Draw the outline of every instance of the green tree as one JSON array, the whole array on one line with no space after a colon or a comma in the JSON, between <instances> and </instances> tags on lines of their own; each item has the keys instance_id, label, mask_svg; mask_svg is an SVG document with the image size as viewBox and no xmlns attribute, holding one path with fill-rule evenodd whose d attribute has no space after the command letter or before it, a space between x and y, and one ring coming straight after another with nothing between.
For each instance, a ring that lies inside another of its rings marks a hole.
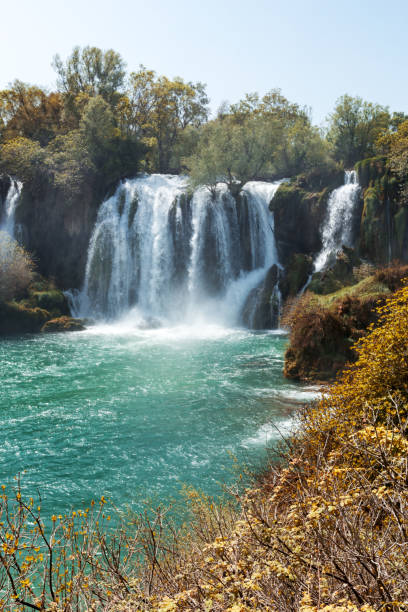
<instances>
[{"instance_id":1,"label":"green tree","mask_svg":"<svg viewBox=\"0 0 408 612\"><path fill-rule=\"evenodd\" d=\"M408 120L408 115L402 112L393 112L390 122L390 127L392 131L397 131L400 125L404 122Z\"/></svg>"},{"instance_id":2,"label":"green tree","mask_svg":"<svg viewBox=\"0 0 408 612\"><path fill-rule=\"evenodd\" d=\"M128 133L124 135L117 126L116 117L107 103L100 95L90 99L85 108L80 121L79 132L81 142L85 148L89 157L99 174L103 175L108 184L126 175L133 174L137 171L140 157L145 150L136 136Z\"/></svg>"},{"instance_id":3,"label":"green tree","mask_svg":"<svg viewBox=\"0 0 408 612\"><path fill-rule=\"evenodd\" d=\"M96 174L97 170L80 130L72 130L67 134L59 136L48 146L46 161L47 179L52 182L55 186L63 191L65 198L65 202L69 202L73 198L79 196L84 185L88 181L92 180Z\"/></svg>"},{"instance_id":4,"label":"green tree","mask_svg":"<svg viewBox=\"0 0 408 612\"><path fill-rule=\"evenodd\" d=\"M274 162L276 170L281 174L288 177L315 169L331 169L334 165L334 161L331 157L331 153L329 144L322 136L319 129L313 126L302 118L300 118L287 129L283 131L279 145L275 154Z\"/></svg>"},{"instance_id":5,"label":"green tree","mask_svg":"<svg viewBox=\"0 0 408 612\"><path fill-rule=\"evenodd\" d=\"M125 78L125 63L120 55L111 49L104 51L96 47L87 46L82 49L78 46L73 49L71 56L64 63L58 54L54 57L53 66L58 75L57 85L63 94L74 97L82 93L87 94L92 97L100 94L109 104L114 105L119 101Z\"/></svg>"},{"instance_id":6,"label":"green tree","mask_svg":"<svg viewBox=\"0 0 408 612\"><path fill-rule=\"evenodd\" d=\"M207 120L208 114L208 100L205 90L205 86L201 83L184 82L180 77L171 80L164 76L157 76L154 71L150 71L141 66L139 71L131 74L126 95L121 101L119 107L120 117L119 121L123 130L140 138L150 150L150 166L160 172L167 172L172 169L171 164L173 150L181 145L183 141L183 132L190 127L197 128ZM178 158L183 154L179 149Z\"/></svg>"},{"instance_id":7,"label":"green tree","mask_svg":"<svg viewBox=\"0 0 408 612\"><path fill-rule=\"evenodd\" d=\"M316 128L312 127L307 111L297 105L289 102L277 89L269 91L262 99L256 93L248 94L236 104L232 105L223 104L216 119L203 129L196 151L185 161L191 173L191 183L195 186L202 184L207 185L214 197L218 181L226 183L232 193L237 193L247 181L259 178L275 178L279 176L290 176L308 170L316 165L325 165L332 164L329 153L329 148Z\"/></svg>"},{"instance_id":8,"label":"green tree","mask_svg":"<svg viewBox=\"0 0 408 612\"><path fill-rule=\"evenodd\" d=\"M408 203L408 120L403 121L405 122L400 123L396 132L386 135L382 140L383 146L386 146L388 153L388 164L390 168L399 179L401 186L401 196L405 203Z\"/></svg>"},{"instance_id":9,"label":"green tree","mask_svg":"<svg viewBox=\"0 0 408 612\"><path fill-rule=\"evenodd\" d=\"M185 161L190 171L192 186L206 185L215 197L217 182L225 183L233 194L238 193L246 182L257 178L268 166L277 147L277 143L281 129L278 121L266 120L259 116L249 116L239 123L230 115L222 119L218 119L205 126L195 154Z\"/></svg>"},{"instance_id":10,"label":"green tree","mask_svg":"<svg viewBox=\"0 0 408 612\"><path fill-rule=\"evenodd\" d=\"M19 137L29 138L38 142L44 147L62 128L62 114L63 106L61 96L57 93L49 93L38 87L16 80L9 88L0 92L0 136L3 141Z\"/></svg>"},{"instance_id":11,"label":"green tree","mask_svg":"<svg viewBox=\"0 0 408 612\"><path fill-rule=\"evenodd\" d=\"M390 116L388 108L365 101L361 98L345 95L337 100L335 109L329 118L329 128L327 136L328 140L333 146L335 157L347 167L353 166L357 161L374 155L376 142L380 134L390 126Z\"/></svg>"},{"instance_id":12,"label":"green tree","mask_svg":"<svg viewBox=\"0 0 408 612\"><path fill-rule=\"evenodd\" d=\"M0 168L0 172L16 176L25 183L37 184L39 178L45 174L45 170L47 154L46 149L40 146L39 142L23 137L19 137L7 141L1 146Z\"/></svg>"},{"instance_id":13,"label":"green tree","mask_svg":"<svg viewBox=\"0 0 408 612\"><path fill-rule=\"evenodd\" d=\"M96 165L100 165L104 161L113 140L119 136L119 131L115 126L115 119L110 107L104 99L99 95L90 99L85 108L80 121L80 133L91 158L93 159Z\"/></svg>"},{"instance_id":14,"label":"green tree","mask_svg":"<svg viewBox=\"0 0 408 612\"><path fill-rule=\"evenodd\" d=\"M232 115L236 121L244 121L250 117L255 116L261 116L265 119L278 119L283 128L292 125L302 119L308 123L309 118L305 108L301 108L298 104L289 102L282 93L280 89L276 88L268 91L261 99L257 93L246 94L242 100L235 104L229 105L228 114ZM225 107L223 112L225 113Z\"/></svg>"}]
</instances>

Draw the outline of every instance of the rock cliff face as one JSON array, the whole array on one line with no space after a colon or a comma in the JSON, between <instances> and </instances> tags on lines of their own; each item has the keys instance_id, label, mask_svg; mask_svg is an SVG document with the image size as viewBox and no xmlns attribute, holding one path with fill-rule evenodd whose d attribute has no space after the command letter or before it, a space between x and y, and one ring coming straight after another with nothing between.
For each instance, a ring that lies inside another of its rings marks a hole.
<instances>
[{"instance_id":1,"label":"rock cliff face","mask_svg":"<svg viewBox=\"0 0 408 612\"><path fill-rule=\"evenodd\" d=\"M281 305L280 300L280 293L278 289L278 284L280 273L279 267L275 264L268 271L264 280L255 288L249 294L244 305L242 313L242 322L248 328L257 330L278 328L279 324L280 310Z\"/></svg>"},{"instance_id":2,"label":"rock cliff face","mask_svg":"<svg viewBox=\"0 0 408 612\"><path fill-rule=\"evenodd\" d=\"M7 194L11 185L11 180L9 176L2 175L1 177L0 175L0 218L1 218L3 210L3 206L7 196Z\"/></svg>"},{"instance_id":3,"label":"rock cliff face","mask_svg":"<svg viewBox=\"0 0 408 612\"><path fill-rule=\"evenodd\" d=\"M400 200L397 180L391 176L386 166L384 158L379 157L362 161L356 165L359 183L361 187L360 196L353 214L351 234L354 238L353 245L356 255L377 265L383 265L397 259L404 262L408 262L408 207ZM322 247L321 230L325 219L330 192L341 184L340 176L328 178L324 188L318 191L311 185L301 179L284 184L280 187L271 204L271 208L275 214L275 234L280 262L286 267L293 258L293 254L316 255Z\"/></svg>"},{"instance_id":4,"label":"rock cliff face","mask_svg":"<svg viewBox=\"0 0 408 612\"><path fill-rule=\"evenodd\" d=\"M322 244L320 229L326 214L328 198L331 190L326 188L319 192L307 190L297 183L291 183L281 185L271 204L275 219L275 235L280 261L285 265L290 259L293 253L312 254L320 251Z\"/></svg>"},{"instance_id":5,"label":"rock cliff face","mask_svg":"<svg viewBox=\"0 0 408 612\"><path fill-rule=\"evenodd\" d=\"M384 158L378 157L359 162L356 167L362 188L361 197L361 204L362 208L360 230L360 237L358 245L361 256L377 264L384 264L396 259L406 262L408 261L408 210L404 202L400 201L397 180L389 174Z\"/></svg>"},{"instance_id":6,"label":"rock cliff face","mask_svg":"<svg viewBox=\"0 0 408 612\"><path fill-rule=\"evenodd\" d=\"M60 288L80 288L83 282L89 242L99 206L107 194L106 186L94 179L84 185L79 195L70 197L51 184L39 186L24 185L21 201L16 211L16 223L21 227L23 244L33 254L42 275L53 278ZM311 262L322 246L321 229L325 219L330 192L342 184L344 172L337 170L328 176L300 177L280 186L271 203L275 219L275 237L280 262L286 270L286 276L279 279L283 298L301 289L311 271ZM354 246L357 255L379 265L397 259L408 262L408 210L398 199L398 187L388 173L383 158L361 161L357 166L361 192L360 200L355 209L353 233L356 237ZM249 270L251 266L249 231L249 201L244 193L235 197L239 239L241 246L240 269ZM208 257L205 277L209 279L209 288L218 291L222 283L218 275L214 237L213 219L209 215L205 243L207 253L214 253L214 258ZM178 239L174 230L174 248L179 254L176 276L185 277L185 263L190 245ZM191 198L186 195L180 205L184 231L191 230L192 217ZM10 185L10 177L0 177L0 214ZM169 216L169 223L176 226L175 207Z\"/></svg>"},{"instance_id":7,"label":"rock cliff face","mask_svg":"<svg viewBox=\"0 0 408 612\"><path fill-rule=\"evenodd\" d=\"M29 185L24 185L20 203L16 211L16 222L21 228L21 236L23 244L32 254L37 264L40 273L47 278L53 278L60 288L80 287L82 283L84 274L89 240L96 217L98 207L104 194L101 188L95 183L88 183L83 188L79 196L72 198L68 198L55 187L47 184L40 192L32 192Z\"/></svg>"}]
</instances>

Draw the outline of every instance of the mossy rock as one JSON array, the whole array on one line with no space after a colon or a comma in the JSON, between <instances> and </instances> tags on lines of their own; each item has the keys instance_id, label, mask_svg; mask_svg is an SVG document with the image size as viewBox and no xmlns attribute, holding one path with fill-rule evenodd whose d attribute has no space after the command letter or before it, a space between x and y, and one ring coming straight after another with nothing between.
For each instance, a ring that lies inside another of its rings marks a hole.
<instances>
[{"instance_id":1,"label":"mossy rock","mask_svg":"<svg viewBox=\"0 0 408 612\"><path fill-rule=\"evenodd\" d=\"M331 167L318 166L296 177L296 184L303 188L313 192L319 192L325 189L331 191L341 186L344 182L344 169L339 163Z\"/></svg>"},{"instance_id":2,"label":"mossy rock","mask_svg":"<svg viewBox=\"0 0 408 612\"><path fill-rule=\"evenodd\" d=\"M126 202L126 192L125 188L122 188L119 193L118 200L118 211L120 216L122 216Z\"/></svg>"},{"instance_id":3,"label":"mossy rock","mask_svg":"<svg viewBox=\"0 0 408 612\"><path fill-rule=\"evenodd\" d=\"M48 321L41 327L41 332L46 333L64 332L81 331L85 330L84 321L80 319L75 319L66 315L61 317L55 318Z\"/></svg>"},{"instance_id":4,"label":"mossy rock","mask_svg":"<svg viewBox=\"0 0 408 612\"><path fill-rule=\"evenodd\" d=\"M275 235L280 260L286 267L293 252L307 254L319 252L322 246L320 228L325 216L328 198L330 191L326 188L318 192L308 191L295 182L281 184L270 204L270 210L274 213Z\"/></svg>"},{"instance_id":5,"label":"mossy rock","mask_svg":"<svg viewBox=\"0 0 408 612\"><path fill-rule=\"evenodd\" d=\"M256 287L251 291L246 300L241 313L241 319L243 324L248 328L257 330L266 329L273 329L278 326L280 311L280 301L279 296L275 289L279 279L280 272L278 267L275 263L268 271L264 280Z\"/></svg>"},{"instance_id":6,"label":"mossy rock","mask_svg":"<svg viewBox=\"0 0 408 612\"><path fill-rule=\"evenodd\" d=\"M399 256L401 256L403 250L404 244L404 239L406 234L408 222L408 208L402 207L394 216L394 230L395 240L397 245L398 251Z\"/></svg>"},{"instance_id":7,"label":"mossy rock","mask_svg":"<svg viewBox=\"0 0 408 612\"><path fill-rule=\"evenodd\" d=\"M54 290L55 286L53 282L37 274L35 274L33 282L30 285L28 290L29 294L36 292L41 292L45 291Z\"/></svg>"},{"instance_id":8,"label":"mossy rock","mask_svg":"<svg viewBox=\"0 0 408 612\"><path fill-rule=\"evenodd\" d=\"M68 303L66 298L62 291L55 289L51 290L45 291L35 291L31 293L30 300L33 304L33 305L49 311L52 317L55 317L63 315L69 315L70 311Z\"/></svg>"},{"instance_id":9,"label":"mossy rock","mask_svg":"<svg viewBox=\"0 0 408 612\"><path fill-rule=\"evenodd\" d=\"M387 257L386 214L385 207L382 194L379 187L370 187L365 190L364 197L364 204L361 221L361 233L360 248L362 253L367 256L372 261L379 263L386 261Z\"/></svg>"},{"instance_id":10,"label":"mossy rock","mask_svg":"<svg viewBox=\"0 0 408 612\"><path fill-rule=\"evenodd\" d=\"M307 192L294 182L289 183L282 183L276 192L274 197L271 202L269 207L272 212L275 212L282 208L286 207L290 203L295 203L299 205L305 198L307 196Z\"/></svg>"},{"instance_id":11,"label":"mossy rock","mask_svg":"<svg viewBox=\"0 0 408 612\"><path fill-rule=\"evenodd\" d=\"M50 318L50 313L46 310L38 307L30 308L20 303L11 302L7 303L0 303L0 335L12 335L28 333L38 333L41 329L46 321Z\"/></svg>"},{"instance_id":12,"label":"mossy rock","mask_svg":"<svg viewBox=\"0 0 408 612\"><path fill-rule=\"evenodd\" d=\"M308 287L309 291L318 295L327 295L335 292L340 290L344 285L337 279L335 277L332 271L328 270L329 271L322 272L315 274L311 282Z\"/></svg>"},{"instance_id":13,"label":"mossy rock","mask_svg":"<svg viewBox=\"0 0 408 612\"><path fill-rule=\"evenodd\" d=\"M354 267L358 266L361 262L353 249L349 247L343 246L342 250L338 252L334 264L329 268L313 275L313 279L309 285L308 290L319 295L325 295L333 293L340 290L345 287L353 285L356 281L353 272Z\"/></svg>"},{"instance_id":14,"label":"mossy rock","mask_svg":"<svg viewBox=\"0 0 408 612\"><path fill-rule=\"evenodd\" d=\"M369 326L378 320L378 307L382 305L390 292L387 283L394 290L401 286L408 266L400 266L380 270L375 274L364 279L352 286L345 287L339 291L326 296L307 294L302 299L301 306L291 324L290 344L285 355L285 363L284 372L286 377L306 381L316 380L321 381L330 380L349 362L355 360L356 354L353 348L355 342L365 335Z\"/></svg>"},{"instance_id":15,"label":"mossy rock","mask_svg":"<svg viewBox=\"0 0 408 612\"><path fill-rule=\"evenodd\" d=\"M279 285L283 298L285 299L290 296L294 296L298 294L301 289L306 285L309 277L313 270L313 261L311 256L299 253L293 253L285 270L285 274Z\"/></svg>"},{"instance_id":16,"label":"mossy rock","mask_svg":"<svg viewBox=\"0 0 408 612\"><path fill-rule=\"evenodd\" d=\"M285 354L285 360L284 375L289 378L300 380L329 380L335 375L336 371L345 365L352 357L350 349L352 344L349 338L350 330L346 323L337 313L317 308L307 312L297 320L291 334L291 343Z\"/></svg>"},{"instance_id":17,"label":"mossy rock","mask_svg":"<svg viewBox=\"0 0 408 612\"><path fill-rule=\"evenodd\" d=\"M375 182L381 180L386 174L388 172L386 166L386 158L382 156L376 156L378 157L369 158L362 160L356 163L355 168L359 179L359 183L364 189L370 186L373 186Z\"/></svg>"}]
</instances>

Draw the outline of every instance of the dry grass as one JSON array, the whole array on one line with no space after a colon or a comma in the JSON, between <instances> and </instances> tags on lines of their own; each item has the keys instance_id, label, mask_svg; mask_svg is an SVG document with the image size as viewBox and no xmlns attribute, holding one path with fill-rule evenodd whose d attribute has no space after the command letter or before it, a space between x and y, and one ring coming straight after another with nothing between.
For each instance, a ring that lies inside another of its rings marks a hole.
<instances>
[{"instance_id":1,"label":"dry grass","mask_svg":"<svg viewBox=\"0 0 408 612\"><path fill-rule=\"evenodd\" d=\"M34 275L34 265L32 260L28 253L14 240L6 232L0 232L0 301L6 301L20 297L28 287L33 279Z\"/></svg>"}]
</instances>

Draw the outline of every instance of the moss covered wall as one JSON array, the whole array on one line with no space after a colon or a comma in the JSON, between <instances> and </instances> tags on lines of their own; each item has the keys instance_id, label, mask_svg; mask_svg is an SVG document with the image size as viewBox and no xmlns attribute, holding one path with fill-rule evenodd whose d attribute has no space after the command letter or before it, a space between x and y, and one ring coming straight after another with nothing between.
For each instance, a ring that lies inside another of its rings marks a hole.
<instances>
[{"instance_id":1,"label":"moss covered wall","mask_svg":"<svg viewBox=\"0 0 408 612\"><path fill-rule=\"evenodd\" d=\"M306 253L317 252L321 247L321 240L319 231L326 209L328 194L326 189L320 193L314 193L305 190L295 183L281 184L271 204L271 209L274 213L275 221L275 235L280 261L286 264L293 253Z\"/></svg>"},{"instance_id":2,"label":"moss covered wall","mask_svg":"<svg viewBox=\"0 0 408 612\"><path fill-rule=\"evenodd\" d=\"M59 287L64 289L74 287L78 288L82 285L85 269L89 242L99 206L106 194L102 185L91 182L83 186L81 193L70 200L52 185L44 185L41 190L30 190L30 186L24 185L20 204L16 210L16 222L22 226L22 237L25 247L32 253L41 274L48 278L53 278Z\"/></svg>"},{"instance_id":3,"label":"moss covered wall","mask_svg":"<svg viewBox=\"0 0 408 612\"><path fill-rule=\"evenodd\" d=\"M342 184L344 176L343 171L337 171L323 177L312 177L300 176L288 183L284 183L280 186L271 203L270 208L274 212L275 222L275 234L280 261L284 264L288 264L294 253L309 255L317 253L322 247L320 230L326 214L327 204L331 191Z\"/></svg>"},{"instance_id":4,"label":"moss covered wall","mask_svg":"<svg viewBox=\"0 0 408 612\"><path fill-rule=\"evenodd\" d=\"M377 264L388 263L392 260L397 259L404 261L408 261L408 211L399 198L399 192L397 180L389 172L383 157L377 157L359 162L356 166L362 190L361 196L363 204L361 217L359 251L362 256Z\"/></svg>"}]
</instances>

